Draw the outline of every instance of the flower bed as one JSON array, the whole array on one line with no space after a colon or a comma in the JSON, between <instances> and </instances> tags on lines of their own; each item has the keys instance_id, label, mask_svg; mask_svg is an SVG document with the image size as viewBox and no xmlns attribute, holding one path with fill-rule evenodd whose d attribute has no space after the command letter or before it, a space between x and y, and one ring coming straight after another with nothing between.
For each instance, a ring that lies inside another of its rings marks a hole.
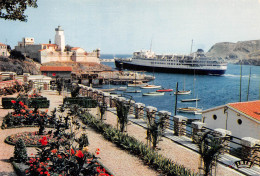
<instances>
[{"instance_id":1,"label":"flower bed","mask_svg":"<svg viewBox=\"0 0 260 176\"><path fill-rule=\"evenodd\" d=\"M42 135L38 135L38 132L24 132L20 133L14 134L10 136L8 136L5 140L5 142L11 145L15 145L19 138L23 139L24 142L27 147L37 147L41 146L40 138L41 140L43 136L46 136L46 139L50 142L63 142L67 141L67 138L65 137L61 137L58 141L53 135L53 134L48 135L44 134Z\"/></svg>"},{"instance_id":2,"label":"flower bed","mask_svg":"<svg viewBox=\"0 0 260 176\"><path fill-rule=\"evenodd\" d=\"M30 110L27 105L25 105L22 101L18 101L12 100L11 99L12 107L14 110L14 112L9 113L4 117L2 125L2 129L14 127L19 126L42 126L42 127L47 125L49 126L53 126L55 123L55 116L50 116L47 114L48 110L44 111L40 111L35 108L34 110Z\"/></svg>"}]
</instances>

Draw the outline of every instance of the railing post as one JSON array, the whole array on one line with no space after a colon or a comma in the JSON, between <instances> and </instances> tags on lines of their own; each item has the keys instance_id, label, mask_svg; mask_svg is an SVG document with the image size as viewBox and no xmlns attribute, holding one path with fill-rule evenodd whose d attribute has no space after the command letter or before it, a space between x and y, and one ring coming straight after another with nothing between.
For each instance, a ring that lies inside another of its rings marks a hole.
<instances>
[{"instance_id":1,"label":"railing post","mask_svg":"<svg viewBox=\"0 0 260 176\"><path fill-rule=\"evenodd\" d=\"M146 119L148 120L149 115L151 119L150 120L154 121L156 116L157 108L152 106L147 106L146 109Z\"/></svg>"},{"instance_id":2,"label":"railing post","mask_svg":"<svg viewBox=\"0 0 260 176\"><path fill-rule=\"evenodd\" d=\"M241 139L242 149L242 155L243 159L248 160L259 166L260 166L260 150L259 146L260 144L260 140L258 139L257 139L250 137L245 137ZM259 147L256 146L258 145ZM254 158L259 158L257 159Z\"/></svg>"},{"instance_id":3,"label":"railing post","mask_svg":"<svg viewBox=\"0 0 260 176\"><path fill-rule=\"evenodd\" d=\"M178 115L174 116L174 133L175 135L180 136L186 135L186 127L187 117L181 116L182 115Z\"/></svg>"},{"instance_id":4,"label":"railing post","mask_svg":"<svg viewBox=\"0 0 260 176\"><path fill-rule=\"evenodd\" d=\"M218 129L214 129L214 133L216 137L227 138L231 135L232 134L231 131L225 130L226 129L216 128ZM230 142L228 139L226 140L225 140L223 144L224 146L224 148L222 152L220 153L229 153L230 151Z\"/></svg>"},{"instance_id":5,"label":"railing post","mask_svg":"<svg viewBox=\"0 0 260 176\"><path fill-rule=\"evenodd\" d=\"M103 98L103 103L104 103L108 106L106 107L110 107L110 93L108 93L104 92L103 94L104 100Z\"/></svg>"},{"instance_id":6,"label":"railing post","mask_svg":"<svg viewBox=\"0 0 260 176\"><path fill-rule=\"evenodd\" d=\"M158 115L161 120L161 118L165 118L163 123L161 127L162 136L165 132L165 130L167 127L168 129L170 125L170 121L169 121L171 114L171 112L165 111L160 111L159 110Z\"/></svg>"},{"instance_id":7,"label":"railing post","mask_svg":"<svg viewBox=\"0 0 260 176\"><path fill-rule=\"evenodd\" d=\"M92 100L93 98L93 89L90 87L88 90L88 98L89 96Z\"/></svg>"},{"instance_id":8,"label":"railing post","mask_svg":"<svg viewBox=\"0 0 260 176\"><path fill-rule=\"evenodd\" d=\"M95 100L97 100L98 94L98 92L95 88L92 95L92 99Z\"/></svg>"},{"instance_id":9,"label":"railing post","mask_svg":"<svg viewBox=\"0 0 260 176\"><path fill-rule=\"evenodd\" d=\"M194 138L194 136L198 134L196 133L203 132L203 127L207 126L206 125L205 123L199 121L196 121L192 122L192 135Z\"/></svg>"},{"instance_id":10,"label":"railing post","mask_svg":"<svg viewBox=\"0 0 260 176\"><path fill-rule=\"evenodd\" d=\"M137 119L144 118L144 110L145 104L141 103L135 103L135 118Z\"/></svg>"},{"instance_id":11,"label":"railing post","mask_svg":"<svg viewBox=\"0 0 260 176\"><path fill-rule=\"evenodd\" d=\"M116 107L116 97L118 97L114 95L110 95L110 107L112 108Z\"/></svg>"},{"instance_id":12,"label":"railing post","mask_svg":"<svg viewBox=\"0 0 260 176\"><path fill-rule=\"evenodd\" d=\"M99 90L97 92L97 100L99 103L103 103L103 92Z\"/></svg>"},{"instance_id":13,"label":"railing post","mask_svg":"<svg viewBox=\"0 0 260 176\"><path fill-rule=\"evenodd\" d=\"M24 73L23 75L23 79L24 83L29 81L29 78L30 74L28 73Z\"/></svg>"},{"instance_id":14,"label":"railing post","mask_svg":"<svg viewBox=\"0 0 260 176\"><path fill-rule=\"evenodd\" d=\"M128 114L131 115L132 117L134 117L134 111L135 111L135 101L134 100L128 100L128 103L130 103L129 113ZM129 102L130 101L130 102Z\"/></svg>"}]
</instances>

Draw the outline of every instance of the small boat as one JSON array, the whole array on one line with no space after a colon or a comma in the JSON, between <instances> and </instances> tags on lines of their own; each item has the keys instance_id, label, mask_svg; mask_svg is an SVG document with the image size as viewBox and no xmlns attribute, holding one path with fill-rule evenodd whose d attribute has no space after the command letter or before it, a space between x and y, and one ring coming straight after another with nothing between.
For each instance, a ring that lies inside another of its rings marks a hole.
<instances>
[{"instance_id":1,"label":"small boat","mask_svg":"<svg viewBox=\"0 0 260 176\"><path fill-rule=\"evenodd\" d=\"M128 83L128 85L126 86L131 87L137 87L146 86L147 84L148 83L144 83L141 81L133 81L133 83Z\"/></svg>"},{"instance_id":2,"label":"small boat","mask_svg":"<svg viewBox=\"0 0 260 176\"><path fill-rule=\"evenodd\" d=\"M191 90L181 90L176 93L175 91L174 94L183 95L187 95L191 93Z\"/></svg>"},{"instance_id":3,"label":"small boat","mask_svg":"<svg viewBox=\"0 0 260 176\"><path fill-rule=\"evenodd\" d=\"M164 92L150 92L146 93L143 93L143 96L160 96L164 95Z\"/></svg>"},{"instance_id":4,"label":"small boat","mask_svg":"<svg viewBox=\"0 0 260 176\"><path fill-rule=\"evenodd\" d=\"M117 89L111 89L113 88L109 89L100 89L101 91L106 92L112 92L116 90Z\"/></svg>"},{"instance_id":5,"label":"small boat","mask_svg":"<svg viewBox=\"0 0 260 176\"><path fill-rule=\"evenodd\" d=\"M124 92L129 93L140 93L142 91L140 90L127 90Z\"/></svg>"},{"instance_id":6,"label":"small boat","mask_svg":"<svg viewBox=\"0 0 260 176\"><path fill-rule=\"evenodd\" d=\"M163 89L165 88L156 90L156 92L172 92L174 90L172 89Z\"/></svg>"},{"instance_id":7,"label":"small boat","mask_svg":"<svg viewBox=\"0 0 260 176\"><path fill-rule=\"evenodd\" d=\"M128 88L126 87L120 87L116 89L119 91L124 91Z\"/></svg>"},{"instance_id":8,"label":"small boat","mask_svg":"<svg viewBox=\"0 0 260 176\"><path fill-rule=\"evenodd\" d=\"M143 89L150 89L161 88L161 86L151 85L147 85L145 86L140 87Z\"/></svg>"},{"instance_id":9,"label":"small boat","mask_svg":"<svg viewBox=\"0 0 260 176\"><path fill-rule=\"evenodd\" d=\"M182 99L181 102L193 102L201 100L198 98L192 98L194 99Z\"/></svg>"},{"instance_id":10,"label":"small boat","mask_svg":"<svg viewBox=\"0 0 260 176\"><path fill-rule=\"evenodd\" d=\"M177 108L178 113L179 112L188 113L197 114L201 114L202 109L197 108L193 107L187 107L183 108Z\"/></svg>"}]
</instances>

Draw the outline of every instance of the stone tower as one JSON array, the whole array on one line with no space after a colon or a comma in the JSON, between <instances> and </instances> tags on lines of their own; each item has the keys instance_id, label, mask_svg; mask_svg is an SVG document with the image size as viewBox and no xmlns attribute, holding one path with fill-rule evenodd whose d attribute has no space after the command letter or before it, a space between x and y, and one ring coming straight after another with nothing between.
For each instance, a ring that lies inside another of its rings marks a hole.
<instances>
[{"instance_id":1,"label":"stone tower","mask_svg":"<svg viewBox=\"0 0 260 176\"><path fill-rule=\"evenodd\" d=\"M58 50L62 51L63 53L65 49L65 41L64 30L60 27L62 26L58 26L58 28L55 28L56 33L55 36L55 44L58 45Z\"/></svg>"}]
</instances>

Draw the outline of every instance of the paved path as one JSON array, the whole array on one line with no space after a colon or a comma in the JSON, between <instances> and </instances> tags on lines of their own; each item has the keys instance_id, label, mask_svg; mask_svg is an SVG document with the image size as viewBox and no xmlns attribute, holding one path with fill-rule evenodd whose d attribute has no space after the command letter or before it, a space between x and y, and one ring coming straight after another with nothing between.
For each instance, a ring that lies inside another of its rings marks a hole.
<instances>
[{"instance_id":1,"label":"paved path","mask_svg":"<svg viewBox=\"0 0 260 176\"><path fill-rule=\"evenodd\" d=\"M160 174L147 166L143 164L141 160L125 151L118 148L113 143L109 142L103 138L100 134L98 134L90 128L87 128L86 132L88 136L90 145L89 144L89 148L90 152L94 152L98 147L100 150L100 160L114 175L118 176L122 175L141 176L139 175L146 176L159 176ZM8 161L9 158L13 156L14 146L10 145L4 143L5 138L10 135L13 134L25 131L37 131L39 128L16 128L14 129L6 129L4 130L0 129L0 176L7 175L12 175L10 176L16 175L13 170L12 166ZM46 91L41 94L47 97L50 101L50 105L49 112L56 107L62 104L62 100L63 96L59 96L56 92ZM6 114L13 110L5 110L0 107L0 119L2 123L3 118ZM33 148L28 148L27 150L28 156L32 153L36 154L36 150Z\"/></svg>"}]
</instances>

